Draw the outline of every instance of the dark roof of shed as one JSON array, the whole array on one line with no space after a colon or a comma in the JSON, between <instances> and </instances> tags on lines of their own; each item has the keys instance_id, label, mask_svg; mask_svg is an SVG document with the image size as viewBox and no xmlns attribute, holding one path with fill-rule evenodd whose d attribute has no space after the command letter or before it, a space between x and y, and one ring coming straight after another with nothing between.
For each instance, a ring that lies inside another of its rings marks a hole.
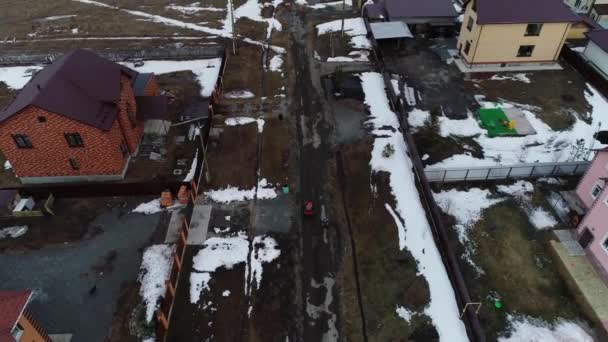
<instances>
[{"instance_id":1,"label":"dark roof of shed","mask_svg":"<svg viewBox=\"0 0 608 342\"><path fill-rule=\"evenodd\" d=\"M167 96L137 96L135 97L137 108L137 113L138 119L144 120L149 119L162 119L166 120L168 118L167 105Z\"/></svg>"},{"instance_id":2,"label":"dark roof of shed","mask_svg":"<svg viewBox=\"0 0 608 342\"><path fill-rule=\"evenodd\" d=\"M384 0L384 5L389 17L394 18L435 17L455 17L458 15L451 0Z\"/></svg>"},{"instance_id":3,"label":"dark roof of shed","mask_svg":"<svg viewBox=\"0 0 608 342\"><path fill-rule=\"evenodd\" d=\"M597 30L586 33L587 37L597 45L603 50L608 53L608 29L603 29L605 30Z\"/></svg>"},{"instance_id":4,"label":"dark roof of shed","mask_svg":"<svg viewBox=\"0 0 608 342\"><path fill-rule=\"evenodd\" d=\"M118 112L117 102L120 98L121 82L121 74L125 74L132 78L138 75L135 71L105 59L89 51L79 49L67 53L37 73L25 86L19 93L13 102L0 113L0 122L3 122L28 106L32 105L103 130L109 130Z\"/></svg>"},{"instance_id":5,"label":"dark roof of shed","mask_svg":"<svg viewBox=\"0 0 608 342\"><path fill-rule=\"evenodd\" d=\"M144 91L147 84L153 74L151 73L139 73L136 77L133 83L134 96L142 96L144 95Z\"/></svg>"},{"instance_id":6,"label":"dark roof of shed","mask_svg":"<svg viewBox=\"0 0 608 342\"><path fill-rule=\"evenodd\" d=\"M582 20L561 0L473 0L477 2L477 20L479 24L521 23L544 23L567 22L578 22Z\"/></svg>"},{"instance_id":7,"label":"dark roof of shed","mask_svg":"<svg viewBox=\"0 0 608 342\"><path fill-rule=\"evenodd\" d=\"M384 8L381 4L377 4L373 3L374 4L369 4L365 5L365 11L366 13L368 18L375 19L381 19L385 18Z\"/></svg>"},{"instance_id":8,"label":"dark roof of shed","mask_svg":"<svg viewBox=\"0 0 608 342\"><path fill-rule=\"evenodd\" d=\"M608 14L608 4L597 4L593 6L595 10L599 15L604 15Z\"/></svg>"},{"instance_id":9,"label":"dark roof of shed","mask_svg":"<svg viewBox=\"0 0 608 342\"><path fill-rule=\"evenodd\" d=\"M0 291L0 341L9 341L13 340L11 333L13 328L19 319L31 295L32 291L30 290L22 290L20 291Z\"/></svg>"}]
</instances>

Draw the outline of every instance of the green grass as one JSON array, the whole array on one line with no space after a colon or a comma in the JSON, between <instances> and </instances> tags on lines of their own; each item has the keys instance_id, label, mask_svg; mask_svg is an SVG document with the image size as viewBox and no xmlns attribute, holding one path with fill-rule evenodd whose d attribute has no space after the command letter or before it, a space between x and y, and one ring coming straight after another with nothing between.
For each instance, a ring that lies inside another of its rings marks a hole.
<instances>
[{"instance_id":1,"label":"green grass","mask_svg":"<svg viewBox=\"0 0 608 342\"><path fill-rule=\"evenodd\" d=\"M489 109L479 109L477 112L481 122L481 126L487 130L490 137L503 136L509 136L518 134L516 130L508 127L509 123L509 120L503 111L499 108L493 108Z\"/></svg>"}]
</instances>

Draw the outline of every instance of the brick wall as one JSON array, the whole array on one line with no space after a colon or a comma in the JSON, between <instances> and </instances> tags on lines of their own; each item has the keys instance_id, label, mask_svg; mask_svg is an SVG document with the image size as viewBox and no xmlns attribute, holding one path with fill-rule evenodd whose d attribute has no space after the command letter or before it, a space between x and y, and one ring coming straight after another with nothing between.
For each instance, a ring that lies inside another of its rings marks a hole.
<instances>
[{"instance_id":1,"label":"brick wall","mask_svg":"<svg viewBox=\"0 0 608 342\"><path fill-rule=\"evenodd\" d=\"M130 153L134 153L135 152L143 134L144 125L143 121L134 119L136 118L137 108L134 95L129 78L123 75L121 78L121 98L119 104L119 111L118 120L120 128L123 134ZM128 109L130 106L135 124L134 126L128 115Z\"/></svg>"},{"instance_id":2,"label":"brick wall","mask_svg":"<svg viewBox=\"0 0 608 342\"><path fill-rule=\"evenodd\" d=\"M159 93L158 85L156 79L155 75L152 75L149 79L144 89L144 95L147 96L157 96Z\"/></svg>"},{"instance_id":3,"label":"brick wall","mask_svg":"<svg viewBox=\"0 0 608 342\"><path fill-rule=\"evenodd\" d=\"M34 106L28 106L22 111L0 125L0 148L12 165L18 177L78 176L83 175L114 175L121 174L126 161L120 150L120 144L123 140L121 131L116 120L110 130L106 132ZM33 147L29 149L19 149L12 138L12 134L25 134L30 138ZM63 133L79 133L82 138L84 147L69 147ZM69 161L70 157L75 159L79 166L79 170L73 170ZM38 121L39 115L47 118L44 123Z\"/></svg>"}]
</instances>

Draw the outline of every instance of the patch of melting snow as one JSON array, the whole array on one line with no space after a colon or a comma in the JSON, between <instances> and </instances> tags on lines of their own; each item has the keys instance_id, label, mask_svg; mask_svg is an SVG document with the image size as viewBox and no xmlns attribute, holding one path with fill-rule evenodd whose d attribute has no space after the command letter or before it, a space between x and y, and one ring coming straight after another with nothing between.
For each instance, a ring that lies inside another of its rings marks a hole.
<instances>
[{"instance_id":1,"label":"patch of melting snow","mask_svg":"<svg viewBox=\"0 0 608 342\"><path fill-rule=\"evenodd\" d=\"M248 99L256 97L254 93L248 90L237 90L233 91L224 93L224 98L231 99Z\"/></svg>"},{"instance_id":2,"label":"patch of melting snow","mask_svg":"<svg viewBox=\"0 0 608 342\"><path fill-rule=\"evenodd\" d=\"M222 58L213 58L211 59L204 59L185 61L145 61L144 65L137 67L135 67L133 63L128 62L120 63L142 73L148 73L163 74L181 71L192 71L201 87L201 97L206 98L211 97L215 89L220 72L222 62Z\"/></svg>"},{"instance_id":3,"label":"patch of melting snow","mask_svg":"<svg viewBox=\"0 0 608 342\"><path fill-rule=\"evenodd\" d=\"M42 66L16 66L14 67L0 67L0 82L4 82L9 88L16 89L21 89L31 78L34 73L42 69Z\"/></svg>"},{"instance_id":4,"label":"patch of melting snow","mask_svg":"<svg viewBox=\"0 0 608 342\"><path fill-rule=\"evenodd\" d=\"M195 175L198 162L198 147L195 152L195 155L192 161L191 166L187 175L184 177L183 182L189 182L193 179Z\"/></svg>"},{"instance_id":5,"label":"patch of melting snow","mask_svg":"<svg viewBox=\"0 0 608 342\"><path fill-rule=\"evenodd\" d=\"M217 234L224 234L230 232L231 228L229 227L224 228L224 229L216 227L215 226L214 231Z\"/></svg>"},{"instance_id":6,"label":"patch of melting snow","mask_svg":"<svg viewBox=\"0 0 608 342\"><path fill-rule=\"evenodd\" d=\"M397 306L396 311L397 315L409 323L410 322L412 318L416 313L408 309L401 306Z\"/></svg>"},{"instance_id":7,"label":"patch of melting snow","mask_svg":"<svg viewBox=\"0 0 608 342\"><path fill-rule=\"evenodd\" d=\"M175 250L175 245L168 245L162 244L148 247L144 252L138 280L141 284L140 293L146 306L146 321L151 323L155 310L160 306L159 299L164 297L166 291L165 282L169 277L171 270L173 259L172 257Z\"/></svg>"},{"instance_id":8,"label":"patch of melting snow","mask_svg":"<svg viewBox=\"0 0 608 342\"><path fill-rule=\"evenodd\" d=\"M225 290L222 294L223 297L227 297L232 293L228 290Z\"/></svg>"},{"instance_id":9,"label":"patch of melting snow","mask_svg":"<svg viewBox=\"0 0 608 342\"><path fill-rule=\"evenodd\" d=\"M527 83L531 83L531 81L528 77L526 73L519 73L515 74L510 74L494 75L489 79L492 80L498 80L496 81L506 80L517 81Z\"/></svg>"},{"instance_id":10,"label":"patch of melting snow","mask_svg":"<svg viewBox=\"0 0 608 342\"><path fill-rule=\"evenodd\" d=\"M421 110L417 108L413 108L408 114L408 118L407 116L409 126L413 128L417 128L422 127L430 123L431 116L429 112L427 111Z\"/></svg>"},{"instance_id":11,"label":"patch of melting snow","mask_svg":"<svg viewBox=\"0 0 608 342\"><path fill-rule=\"evenodd\" d=\"M317 289L324 288L325 297L323 303L317 306L310 302L310 294L307 299L306 308L307 315L311 318L315 320L320 318L322 314L329 316L327 322L328 330L323 334L322 341L338 341L339 334L336 325L337 315L331 311L330 307L333 301L333 288L335 284L335 278L325 276L322 283L318 283L313 279L311 279L311 288Z\"/></svg>"},{"instance_id":12,"label":"patch of melting snow","mask_svg":"<svg viewBox=\"0 0 608 342\"><path fill-rule=\"evenodd\" d=\"M28 231L29 227L26 225L23 225L19 226L13 226L2 228L0 230L0 239L9 238L15 238L19 237L23 235Z\"/></svg>"},{"instance_id":13,"label":"patch of melting snow","mask_svg":"<svg viewBox=\"0 0 608 342\"><path fill-rule=\"evenodd\" d=\"M460 313L455 298L455 294L440 254L434 240L430 225L427 220L426 213L420 199L413 170L413 164L408 155L408 150L403 137L399 130L400 126L396 115L390 108L382 74L372 72L365 72L360 75L362 85L365 96L365 103L369 108L371 114L366 123L375 136L370 163L373 172L388 172L390 176L390 186L396 201L396 207L388 211L393 215L399 234L399 244L402 249L407 248L417 262L419 274L424 276L429 286L430 300L424 311L431 319L439 335L440 339L454 341L469 341L464 324L460 319ZM387 143L394 145L395 153L388 158L383 156L383 150Z\"/></svg>"},{"instance_id":14,"label":"patch of melting snow","mask_svg":"<svg viewBox=\"0 0 608 342\"><path fill-rule=\"evenodd\" d=\"M4 164L4 168L5 170L9 170L12 169L12 165L11 165L10 161L6 160Z\"/></svg>"},{"instance_id":15,"label":"patch of melting snow","mask_svg":"<svg viewBox=\"0 0 608 342\"><path fill-rule=\"evenodd\" d=\"M206 240L202 248L193 259L193 271L190 275L190 300L192 304L198 303L203 292L209 290L209 282L214 272L220 268L231 269L238 264L245 263L245 270L244 275L246 287L245 291L248 296L253 289L259 289L262 281L263 268L263 264L270 263L280 256L280 251L276 242L273 238L266 236L256 236L251 243L246 233L242 231L231 237L213 237ZM227 296L230 292L226 295L226 291L224 291L223 296Z\"/></svg>"},{"instance_id":16,"label":"patch of melting snow","mask_svg":"<svg viewBox=\"0 0 608 342\"><path fill-rule=\"evenodd\" d=\"M274 186L268 184L266 179L261 179L258 184L257 189L254 187L249 190L243 190L233 187L229 187L222 189L209 191L204 193L213 201L226 204L231 202L251 200L257 197L257 199L272 199L278 197L274 187Z\"/></svg>"},{"instance_id":17,"label":"patch of melting snow","mask_svg":"<svg viewBox=\"0 0 608 342\"><path fill-rule=\"evenodd\" d=\"M371 43L367 36L367 30L365 26L363 18L350 18L346 19L340 19L316 25L317 33L319 36L331 33L339 33L343 31L346 35L350 37L349 45L356 49L371 49Z\"/></svg>"},{"instance_id":18,"label":"patch of melting snow","mask_svg":"<svg viewBox=\"0 0 608 342\"><path fill-rule=\"evenodd\" d=\"M71 15L67 15L51 16L43 18L40 20L51 21L75 17L78 15L73 14Z\"/></svg>"},{"instance_id":19,"label":"patch of melting snow","mask_svg":"<svg viewBox=\"0 0 608 342\"><path fill-rule=\"evenodd\" d=\"M164 208L160 206L160 199L154 199L154 200L140 204L134 209L130 212L137 213L141 213L147 215L155 214L161 212L165 210L171 211L182 207L184 206L175 201L172 206Z\"/></svg>"},{"instance_id":20,"label":"patch of melting snow","mask_svg":"<svg viewBox=\"0 0 608 342\"><path fill-rule=\"evenodd\" d=\"M275 55L270 59L268 67L269 70L275 72L282 72L283 58L281 55Z\"/></svg>"},{"instance_id":21,"label":"patch of melting snow","mask_svg":"<svg viewBox=\"0 0 608 342\"><path fill-rule=\"evenodd\" d=\"M327 58L327 62L368 62L370 53L369 51L361 50L355 50L357 51L353 51L348 54L350 56L345 56L329 57Z\"/></svg>"},{"instance_id":22,"label":"patch of melting snow","mask_svg":"<svg viewBox=\"0 0 608 342\"><path fill-rule=\"evenodd\" d=\"M252 123L257 123L258 128L258 132L261 133L263 132L263 128L265 124L265 120L260 118L256 119L257 118L245 117L237 117L233 118L227 118L224 123L228 126L233 126L244 125Z\"/></svg>"},{"instance_id":23,"label":"patch of melting snow","mask_svg":"<svg viewBox=\"0 0 608 342\"><path fill-rule=\"evenodd\" d=\"M498 338L499 342L571 342L593 342L593 338L576 322L565 320L558 320L555 324L550 324L542 320L524 316L517 317L512 315L507 316L510 327L509 331Z\"/></svg>"},{"instance_id":24,"label":"patch of melting snow","mask_svg":"<svg viewBox=\"0 0 608 342\"><path fill-rule=\"evenodd\" d=\"M587 148L593 143L594 134L602 122L608 122L608 102L592 85L586 85L589 91L585 92L585 96L592 109L588 115L591 119L591 124L579 119L577 115L573 115L574 123L569 130L559 131L554 131L532 112L542 110L537 107L504 101L498 104L485 101L483 96L474 96L483 108L494 108L498 107L507 108L517 108L521 110L530 124L537 134L521 137L489 137L486 132L472 138L482 147L484 158L476 158L469 154L462 154L454 155L440 162L426 167L430 169L458 167L474 167L517 164L522 163L553 162L572 161L573 152L577 147L577 141L581 140ZM453 125L460 121L445 118L440 125ZM584 153L576 157L576 160L582 160L594 155ZM481 129L476 121L471 121L472 129ZM595 141L594 148L602 148L607 146Z\"/></svg>"},{"instance_id":25,"label":"patch of melting snow","mask_svg":"<svg viewBox=\"0 0 608 342\"><path fill-rule=\"evenodd\" d=\"M510 185L502 185L497 187L497 190L502 193L512 196L517 200L522 208L527 214L531 224L538 230L545 230L554 227L558 223L554 216L541 207L537 207L532 204L531 194L534 190L534 186L532 183L522 180Z\"/></svg>"}]
</instances>

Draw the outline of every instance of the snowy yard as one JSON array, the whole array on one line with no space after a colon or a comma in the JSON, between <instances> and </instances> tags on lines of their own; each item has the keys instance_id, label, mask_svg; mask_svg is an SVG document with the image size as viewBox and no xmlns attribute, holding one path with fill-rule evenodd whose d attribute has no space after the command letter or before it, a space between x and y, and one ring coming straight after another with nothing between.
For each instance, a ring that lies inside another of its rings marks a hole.
<instances>
[{"instance_id":1,"label":"snowy yard","mask_svg":"<svg viewBox=\"0 0 608 342\"><path fill-rule=\"evenodd\" d=\"M430 302L422 314L429 317L442 340L463 341L468 340L464 324L460 319L459 311L447 272L434 240L430 226L426 218L426 212L420 201L412 166L402 134L398 131L399 125L396 114L390 109L382 75L370 72L360 75L366 103L371 114L367 122L375 137L370 164L373 172L388 172L390 176L390 186L395 197L396 207L385 204L386 210L393 216L399 239L400 250L407 249L414 257L418 265L418 270L427 280L430 293ZM392 146L392 153L386 153L388 146Z\"/></svg>"},{"instance_id":2,"label":"snowy yard","mask_svg":"<svg viewBox=\"0 0 608 342\"><path fill-rule=\"evenodd\" d=\"M546 240L552 238L549 229L559 225L556 218L547 208L549 204L544 200L549 183L555 182L543 180L534 184L524 181L484 188L449 189L435 192L435 200L445 214L450 215L455 237L459 242L462 268L471 294L483 303L480 315L486 323L487 334L501 341L593 341L588 332L589 328L574 299L569 293L546 248Z\"/></svg>"},{"instance_id":3,"label":"snowy yard","mask_svg":"<svg viewBox=\"0 0 608 342\"><path fill-rule=\"evenodd\" d=\"M470 138L480 146L483 157L475 156L470 152L454 155L426 167L430 169L506 165L522 163L571 161L586 160L593 156L588 152L590 148L600 148L604 146L593 138L594 133L601 127L602 122L608 122L608 101L596 90L589 85L589 91L586 95L586 99L592 107L590 113L580 113L574 116L574 123L571 128L561 131L554 131L535 114L540 108L529 105L509 102L493 103L486 101L482 95L475 96L481 108L517 108L523 111L526 118L537 133L523 137L489 137L487 131L480 126L473 113L469 113L467 119L463 120L450 119L442 115L432 119L430 112L419 109L412 110L409 115L408 122L413 129L420 129L429 126L435 118L437 126L437 134L444 138ZM587 122L581 118L590 118Z\"/></svg>"},{"instance_id":4,"label":"snowy yard","mask_svg":"<svg viewBox=\"0 0 608 342\"><path fill-rule=\"evenodd\" d=\"M319 42L318 50L323 49L322 56L328 55L326 62L368 62L371 48L371 43L367 37L367 30L362 18L347 18L349 19L336 20L316 25ZM329 47L325 45L327 39ZM317 53L318 59L322 58ZM325 49L331 50L326 53ZM334 54L345 54L337 56Z\"/></svg>"}]
</instances>

